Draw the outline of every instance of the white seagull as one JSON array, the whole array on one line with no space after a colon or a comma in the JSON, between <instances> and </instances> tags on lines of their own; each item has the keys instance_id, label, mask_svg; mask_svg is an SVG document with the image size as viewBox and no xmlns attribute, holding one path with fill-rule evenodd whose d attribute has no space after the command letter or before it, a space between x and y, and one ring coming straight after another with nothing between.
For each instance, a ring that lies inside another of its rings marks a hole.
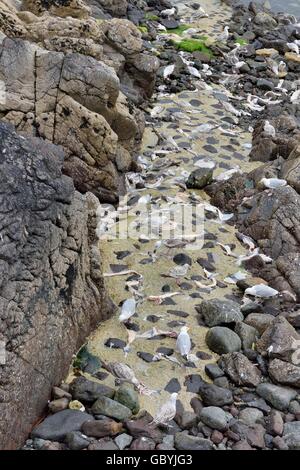
<instances>
[{"instance_id":1,"label":"white seagull","mask_svg":"<svg viewBox=\"0 0 300 470\"><path fill-rule=\"evenodd\" d=\"M178 394L179 393L172 393L170 399L165 403L162 406L157 412L150 425L168 425L169 422L173 420L176 414L176 402Z\"/></svg>"},{"instance_id":2,"label":"white seagull","mask_svg":"<svg viewBox=\"0 0 300 470\"><path fill-rule=\"evenodd\" d=\"M284 61L280 61L278 68L278 73L281 74L286 74L287 72L287 66L285 62Z\"/></svg>"},{"instance_id":3,"label":"white seagull","mask_svg":"<svg viewBox=\"0 0 300 470\"><path fill-rule=\"evenodd\" d=\"M246 295L250 295L255 297L268 298L273 297L279 294L279 292L275 289L263 284L258 284L246 289L245 292Z\"/></svg>"},{"instance_id":4,"label":"white seagull","mask_svg":"<svg viewBox=\"0 0 300 470\"><path fill-rule=\"evenodd\" d=\"M275 137L276 133L274 126L273 127L267 119L264 124L264 135L272 137Z\"/></svg>"},{"instance_id":5,"label":"white seagull","mask_svg":"<svg viewBox=\"0 0 300 470\"><path fill-rule=\"evenodd\" d=\"M285 62L281 60L279 64L274 60L270 58L266 58L266 62L271 71L277 76L281 76L281 77L287 74L287 67Z\"/></svg>"},{"instance_id":6,"label":"white seagull","mask_svg":"<svg viewBox=\"0 0 300 470\"><path fill-rule=\"evenodd\" d=\"M174 7L170 9L166 9L162 11L161 10L161 15L164 17L168 17L168 18L175 15L176 11L176 8Z\"/></svg>"},{"instance_id":7,"label":"white seagull","mask_svg":"<svg viewBox=\"0 0 300 470\"><path fill-rule=\"evenodd\" d=\"M166 79L174 72L175 68L175 64L170 65L166 66L163 72L163 76L165 80Z\"/></svg>"},{"instance_id":8,"label":"white seagull","mask_svg":"<svg viewBox=\"0 0 300 470\"><path fill-rule=\"evenodd\" d=\"M287 47L293 52L295 52L298 56L299 54L299 45L294 42L292 43L287 43Z\"/></svg>"},{"instance_id":9,"label":"white seagull","mask_svg":"<svg viewBox=\"0 0 300 470\"><path fill-rule=\"evenodd\" d=\"M300 89L295 91L294 91L291 96L290 99L293 104L300 104Z\"/></svg>"},{"instance_id":10,"label":"white seagull","mask_svg":"<svg viewBox=\"0 0 300 470\"><path fill-rule=\"evenodd\" d=\"M119 320L120 322L124 322L128 320L135 314L136 302L134 298L130 298L132 299L127 299L123 304L121 310L121 312L119 316Z\"/></svg>"},{"instance_id":11,"label":"white seagull","mask_svg":"<svg viewBox=\"0 0 300 470\"><path fill-rule=\"evenodd\" d=\"M218 36L217 37L217 41L220 42L227 42L227 41L229 37L229 27L227 26L225 26L223 32Z\"/></svg>"},{"instance_id":12,"label":"white seagull","mask_svg":"<svg viewBox=\"0 0 300 470\"><path fill-rule=\"evenodd\" d=\"M182 355L180 356L188 356L190 352L191 348L191 340L189 334L186 332L190 329L186 326L183 326L181 329L176 342L176 347L177 351Z\"/></svg>"},{"instance_id":13,"label":"white seagull","mask_svg":"<svg viewBox=\"0 0 300 470\"><path fill-rule=\"evenodd\" d=\"M276 189L287 185L287 181L285 179L271 178L262 178L259 183L265 187L266 188L272 189Z\"/></svg>"}]
</instances>

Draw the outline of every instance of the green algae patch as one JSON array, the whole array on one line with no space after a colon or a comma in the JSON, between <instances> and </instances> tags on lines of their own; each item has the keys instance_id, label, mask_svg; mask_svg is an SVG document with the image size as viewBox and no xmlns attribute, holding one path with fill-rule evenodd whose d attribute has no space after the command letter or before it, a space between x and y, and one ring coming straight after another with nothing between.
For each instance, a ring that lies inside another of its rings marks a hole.
<instances>
[{"instance_id":1,"label":"green algae patch","mask_svg":"<svg viewBox=\"0 0 300 470\"><path fill-rule=\"evenodd\" d=\"M201 38L203 39L184 39L177 43L175 43L177 48L182 51L189 52L191 53L196 51L200 51L206 54L210 57L212 57L213 53L210 48L207 47L205 43L206 38Z\"/></svg>"},{"instance_id":2,"label":"green algae patch","mask_svg":"<svg viewBox=\"0 0 300 470\"><path fill-rule=\"evenodd\" d=\"M184 32L190 28L190 26L185 24L181 24L183 25L179 25L177 28L171 29L167 29L166 31L162 31L161 34L175 34L179 36L181 36Z\"/></svg>"},{"instance_id":3,"label":"green algae patch","mask_svg":"<svg viewBox=\"0 0 300 470\"><path fill-rule=\"evenodd\" d=\"M156 15L148 14L148 12L145 16L146 19L150 21L158 21L159 19L160 18Z\"/></svg>"},{"instance_id":4,"label":"green algae patch","mask_svg":"<svg viewBox=\"0 0 300 470\"><path fill-rule=\"evenodd\" d=\"M148 30L147 26L143 25L139 26L138 25L138 29L141 31L139 32L146 33L148 32Z\"/></svg>"},{"instance_id":5,"label":"green algae patch","mask_svg":"<svg viewBox=\"0 0 300 470\"><path fill-rule=\"evenodd\" d=\"M242 46L247 45L248 45L248 41L245 39L240 37L236 39L235 42Z\"/></svg>"}]
</instances>

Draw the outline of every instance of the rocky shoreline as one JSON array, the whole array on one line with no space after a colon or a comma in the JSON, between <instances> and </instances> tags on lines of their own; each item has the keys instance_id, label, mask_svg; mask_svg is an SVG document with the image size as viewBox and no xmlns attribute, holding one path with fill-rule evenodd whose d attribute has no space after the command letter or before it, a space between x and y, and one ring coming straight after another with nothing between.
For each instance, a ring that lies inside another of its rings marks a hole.
<instances>
[{"instance_id":1,"label":"rocky shoreline","mask_svg":"<svg viewBox=\"0 0 300 470\"><path fill-rule=\"evenodd\" d=\"M51 58L63 54L67 80L74 80L74 87L64 87L64 73L60 74L59 84L52 86L64 101L80 104L78 114L82 120L82 106L105 120L118 138L116 145L121 153L118 174L130 171L127 176L132 184L132 208L142 194L133 192L152 188L170 198L187 193L189 200L205 200L202 189L211 197L205 208L208 224L219 216L218 237L212 230L206 233L207 258L198 251L197 262L181 247L167 256L177 268L200 266L204 274L190 277L176 273L176 281L160 280L161 296L156 303L176 317L165 329L149 331L148 340L166 338L170 341L179 336L176 328L189 322L189 304L200 328L205 328L204 339L209 353L198 349L194 327L191 332L193 356L182 359L178 376L186 374L184 384L190 404L188 409L178 398L176 414L167 426L152 426L153 415L141 407L140 383L116 374L113 360L108 364L86 346L82 349L73 365L73 377L57 386L59 381L53 380L52 397L48 404L48 416L34 428L23 450L227 450L300 450L300 377L299 242L299 195L300 95L299 88L300 56L287 45L300 42L300 30L291 15L274 14L251 2L249 8L228 0L233 12L228 35L213 29L213 39L207 37L192 24L207 15L196 1L184 8L178 0L175 10L169 1L126 2L120 1L93 2L91 6L94 17L109 22L100 28L106 38L102 42L106 65L123 54L123 65L117 72L120 82L118 98L112 104L114 117L102 109L103 101L117 95L117 83L106 82L108 87L99 98L101 105L96 110L91 102L82 102L80 74L87 63L74 70L81 59L76 55L68 60L70 46L46 43L45 37L32 40L51 51ZM169 110L155 100L149 109L145 100L154 90L162 99L198 90L212 94L219 102L213 104L215 123L208 112L208 121L189 130L187 117L202 111L200 97L190 98L185 115L176 101L172 101ZM49 139L63 145L66 155L63 172L72 177L78 192L92 191L102 201L116 201L110 195L124 191L124 182L117 188L104 184L99 194L97 177L89 179L89 185L77 179L78 169L74 145L65 139L65 132L62 128L62 139ZM183 393L182 381L175 378L175 350L167 343L153 354L141 350L137 354L143 363L167 362L174 376L164 390L168 393ZM218 244L229 258L241 258L240 268L245 277L215 279L219 271L214 253ZM197 170L185 172L175 178L175 193L168 189L168 177L174 177L168 156L173 150L177 167L186 162L179 152L201 157ZM133 55L123 48L128 22L122 37L119 20L110 20L109 15L130 19L136 26L133 36L138 36L140 45ZM113 358L113 350L131 354L129 330L139 332L141 325L134 316L134 324L125 324L129 342L111 337L104 343ZM243 156L236 150L239 132L252 133L252 145L243 144L252 162L263 162L249 172L243 172ZM139 107L146 109L146 130L150 128L157 141L136 162L132 157L138 148L145 125ZM239 168L223 162L223 173L216 174L209 162L225 150L242 162ZM127 293L143 298L141 277L136 273L125 280ZM236 255L236 243L217 242L231 227L240 243L248 249L246 255ZM146 250L143 265L157 263L156 251L140 239L136 253ZM190 144L193 132L197 135L207 133L202 147L210 157L196 154ZM104 69L87 77L84 89L87 97L97 88ZM174 288L188 293L189 297L183 305L167 298ZM86 6L70 1L75 17L87 18ZM161 165L146 171L156 149L161 152ZM161 131L162 122L181 135L181 139L175 140ZM223 144L210 132L219 126L228 140ZM50 12L65 21L62 8L55 1ZM221 290L234 284L233 291L223 296L214 296L215 289ZM131 250L117 251L117 259L125 263ZM19 131L29 131L15 122L16 111L6 110ZM151 312L146 321L153 323L160 320L161 312L156 316ZM122 91L128 98L126 110L119 102ZM48 54L33 53L46 65ZM103 290L103 279L99 260L98 278ZM38 137L47 137L43 128L37 127ZM90 141L90 134L84 132L83 145ZM131 86L137 70L143 75ZM83 196L76 192L78 198L90 198L90 208L94 196ZM258 285L263 287L264 293L252 292ZM118 264L116 269L131 269L125 264ZM35 21L29 21L29 32L35 28ZM39 114L35 111L33 123L39 122ZM38 16L41 11L26 5ZM95 155L88 150L87 162ZM133 125L139 130L130 135ZM116 157L107 157L116 165ZM190 287L194 281L199 289ZM8 126L3 132L13 132ZM235 217L224 218L229 213Z\"/></svg>"}]
</instances>

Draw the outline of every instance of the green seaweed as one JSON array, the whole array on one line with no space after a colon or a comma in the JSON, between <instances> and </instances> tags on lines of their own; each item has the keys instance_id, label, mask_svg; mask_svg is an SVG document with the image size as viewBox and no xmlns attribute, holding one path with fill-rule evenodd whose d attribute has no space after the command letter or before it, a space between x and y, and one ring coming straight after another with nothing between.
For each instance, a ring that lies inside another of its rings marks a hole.
<instances>
[{"instance_id":1,"label":"green seaweed","mask_svg":"<svg viewBox=\"0 0 300 470\"><path fill-rule=\"evenodd\" d=\"M235 42L241 45L242 46L249 44L247 43L249 42L245 39L240 37L236 39L235 38Z\"/></svg>"},{"instance_id":2,"label":"green seaweed","mask_svg":"<svg viewBox=\"0 0 300 470\"><path fill-rule=\"evenodd\" d=\"M147 13L146 12L145 18L150 21L158 21L159 19L160 18L156 15L154 15Z\"/></svg>"},{"instance_id":3,"label":"green seaweed","mask_svg":"<svg viewBox=\"0 0 300 470\"><path fill-rule=\"evenodd\" d=\"M189 52L191 53L196 51L200 51L206 54L210 57L214 56L213 55L213 53L205 44L205 39L203 38L201 39L185 39L179 42L180 43L175 43L177 48L182 51Z\"/></svg>"},{"instance_id":4,"label":"green seaweed","mask_svg":"<svg viewBox=\"0 0 300 470\"><path fill-rule=\"evenodd\" d=\"M177 28L171 29L167 29L166 31L162 31L161 34L175 34L181 36L184 32L185 31L191 27L189 25L181 24L183 25L179 25Z\"/></svg>"},{"instance_id":5,"label":"green seaweed","mask_svg":"<svg viewBox=\"0 0 300 470\"><path fill-rule=\"evenodd\" d=\"M138 29L143 33L147 33L148 31L148 30L147 26L143 25L139 26L138 25Z\"/></svg>"}]
</instances>

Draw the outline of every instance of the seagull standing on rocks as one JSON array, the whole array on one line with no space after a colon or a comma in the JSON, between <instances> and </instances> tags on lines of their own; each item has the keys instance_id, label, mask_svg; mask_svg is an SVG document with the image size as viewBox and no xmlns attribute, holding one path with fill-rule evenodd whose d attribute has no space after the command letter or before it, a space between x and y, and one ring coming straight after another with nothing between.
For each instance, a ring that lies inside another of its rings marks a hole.
<instances>
[{"instance_id":1,"label":"seagull standing on rocks","mask_svg":"<svg viewBox=\"0 0 300 470\"><path fill-rule=\"evenodd\" d=\"M290 99L291 102L295 104L300 104L300 89L295 91L294 91L291 96Z\"/></svg>"},{"instance_id":2,"label":"seagull standing on rocks","mask_svg":"<svg viewBox=\"0 0 300 470\"><path fill-rule=\"evenodd\" d=\"M150 425L154 425L158 426L160 425L164 425L168 426L168 423L173 420L176 414L176 402L178 394L179 393L172 393L170 399L165 403L162 406L157 412Z\"/></svg>"},{"instance_id":3,"label":"seagull standing on rocks","mask_svg":"<svg viewBox=\"0 0 300 470\"><path fill-rule=\"evenodd\" d=\"M274 60L270 58L266 58L266 62L269 68L273 73L275 75L280 77L281 78L287 75L287 67L285 62L281 60L279 64Z\"/></svg>"},{"instance_id":4,"label":"seagull standing on rocks","mask_svg":"<svg viewBox=\"0 0 300 470\"><path fill-rule=\"evenodd\" d=\"M191 348L191 340L189 335L187 331L188 331L189 328L187 326L183 326L181 329L176 342L176 347L177 351L182 355L180 356L185 356L187 357L190 352Z\"/></svg>"},{"instance_id":5,"label":"seagull standing on rocks","mask_svg":"<svg viewBox=\"0 0 300 470\"><path fill-rule=\"evenodd\" d=\"M274 126L273 127L267 119L264 124L264 135L266 136L275 137L276 133Z\"/></svg>"},{"instance_id":6,"label":"seagull standing on rocks","mask_svg":"<svg viewBox=\"0 0 300 470\"><path fill-rule=\"evenodd\" d=\"M295 52L298 56L299 54L299 45L294 42L292 43L287 43L287 47L293 52Z\"/></svg>"},{"instance_id":7,"label":"seagull standing on rocks","mask_svg":"<svg viewBox=\"0 0 300 470\"><path fill-rule=\"evenodd\" d=\"M285 62L284 61L280 61L278 68L278 75L283 76L285 74L287 74L287 67Z\"/></svg>"},{"instance_id":8,"label":"seagull standing on rocks","mask_svg":"<svg viewBox=\"0 0 300 470\"><path fill-rule=\"evenodd\" d=\"M227 41L229 37L229 27L227 26L225 26L223 32L217 37L217 41L220 42L227 42Z\"/></svg>"},{"instance_id":9,"label":"seagull standing on rocks","mask_svg":"<svg viewBox=\"0 0 300 470\"><path fill-rule=\"evenodd\" d=\"M170 18L170 17L174 16L176 12L176 8L174 7L170 9L166 9L162 11L161 10L161 15L164 17Z\"/></svg>"},{"instance_id":10,"label":"seagull standing on rocks","mask_svg":"<svg viewBox=\"0 0 300 470\"><path fill-rule=\"evenodd\" d=\"M268 298L273 297L279 294L279 291L278 291L267 285L263 284L258 284L248 288L244 291L245 295L250 295L256 297L264 298Z\"/></svg>"},{"instance_id":11,"label":"seagull standing on rocks","mask_svg":"<svg viewBox=\"0 0 300 470\"><path fill-rule=\"evenodd\" d=\"M271 189L276 189L287 185L287 181L283 179L273 178L262 178L260 181L260 183L263 187Z\"/></svg>"}]
</instances>

